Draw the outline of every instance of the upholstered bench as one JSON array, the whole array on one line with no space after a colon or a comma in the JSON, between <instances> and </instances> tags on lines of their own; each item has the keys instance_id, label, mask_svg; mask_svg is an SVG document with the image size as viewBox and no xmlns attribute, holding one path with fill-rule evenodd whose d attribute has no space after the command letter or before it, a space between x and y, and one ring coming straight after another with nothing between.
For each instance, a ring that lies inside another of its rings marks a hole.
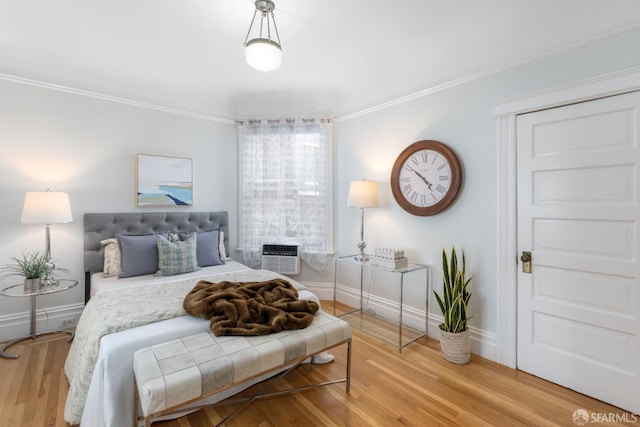
<instances>
[{"instance_id":1,"label":"upholstered bench","mask_svg":"<svg viewBox=\"0 0 640 427\"><path fill-rule=\"evenodd\" d=\"M198 334L138 350L134 353L135 392L135 417L137 426L139 407L145 419L145 426L150 426L153 420L161 416L176 413L187 405L235 386L287 367L292 369L309 357L341 344L347 343L347 354L346 375L343 379L328 381L294 389L290 391L344 382L348 393L350 388L351 328L347 322L321 311L316 313L313 322L307 328L259 336L216 336L211 332Z\"/></svg>"}]
</instances>

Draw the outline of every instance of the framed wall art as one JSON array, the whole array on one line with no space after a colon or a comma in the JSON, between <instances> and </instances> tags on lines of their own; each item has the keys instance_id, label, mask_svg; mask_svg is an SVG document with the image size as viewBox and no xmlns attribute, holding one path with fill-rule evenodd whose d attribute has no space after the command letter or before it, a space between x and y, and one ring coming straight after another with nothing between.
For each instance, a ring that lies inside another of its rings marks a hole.
<instances>
[{"instance_id":1,"label":"framed wall art","mask_svg":"<svg viewBox=\"0 0 640 427\"><path fill-rule=\"evenodd\" d=\"M137 206L145 207L162 206L193 206L193 182L192 159L143 154L137 154L137 180L136 184L137 192Z\"/></svg>"}]
</instances>

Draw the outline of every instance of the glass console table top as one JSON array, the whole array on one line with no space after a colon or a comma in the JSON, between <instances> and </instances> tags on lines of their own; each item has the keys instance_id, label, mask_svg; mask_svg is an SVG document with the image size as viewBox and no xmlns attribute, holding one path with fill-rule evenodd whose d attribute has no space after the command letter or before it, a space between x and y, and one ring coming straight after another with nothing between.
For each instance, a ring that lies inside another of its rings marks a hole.
<instances>
[{"instance_id":1,"label":"glass console table top","mask_svg":"<svg viewBox=\"0 0 640 427\"><path fill-rule=\"evenodd\" d=\"M22 297L46 295L67 290L77 285L79 281L68 279L56 279L56 281L50 284L42 285L36 289L26 289L23 283L12 285L1 290L0 294L7 297Z\"/></svg>"}]
</instances>

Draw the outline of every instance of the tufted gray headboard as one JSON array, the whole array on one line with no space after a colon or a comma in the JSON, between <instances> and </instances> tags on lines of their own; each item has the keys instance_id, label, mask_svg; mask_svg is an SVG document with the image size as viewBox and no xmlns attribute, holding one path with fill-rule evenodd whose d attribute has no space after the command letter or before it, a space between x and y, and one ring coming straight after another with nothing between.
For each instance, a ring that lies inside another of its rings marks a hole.
<instances>
[{"instance_id":1,"label":"tufted gray headboard","mask_svg":"<svg viewBox=\"0 0 640 427\"><path fill-rule=\"evenodd\" d=\"M225 248L229 254L228 239L229 233L228 214L225 210L216 212L155 212L133 213L84 213L84 259L85 281L85 302L89 300L90 290L90 273L102 271L104 264L104 258L100 242L105 239L112 238L118 233L138 233L170 231L175 232L185 232L208 231L218 228L225 233Z\"/></svg>"}]
</instances>

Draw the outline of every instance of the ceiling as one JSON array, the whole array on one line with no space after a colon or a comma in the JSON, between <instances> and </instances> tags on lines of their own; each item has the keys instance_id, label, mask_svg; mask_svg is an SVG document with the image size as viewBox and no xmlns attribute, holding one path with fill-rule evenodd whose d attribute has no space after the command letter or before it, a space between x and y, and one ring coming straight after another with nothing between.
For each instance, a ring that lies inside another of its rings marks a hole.
<instances>
[{"instance_id":1,"label":"ceiling","mask_svg":"<svg viewBox=\"0 0 640 427\"><path fill-rule=\"evenodd\" d=\"M253 70L245 63L242 45L254 10L253 0L0 0L0 74L223 119L325 114L343 117L454 81L494 71L593 40L640 27L640 0L399 0L395 1L369 0L275 0L275 17L284 51L282 68L268 73Z\"/></svg>"}]
</instances>

